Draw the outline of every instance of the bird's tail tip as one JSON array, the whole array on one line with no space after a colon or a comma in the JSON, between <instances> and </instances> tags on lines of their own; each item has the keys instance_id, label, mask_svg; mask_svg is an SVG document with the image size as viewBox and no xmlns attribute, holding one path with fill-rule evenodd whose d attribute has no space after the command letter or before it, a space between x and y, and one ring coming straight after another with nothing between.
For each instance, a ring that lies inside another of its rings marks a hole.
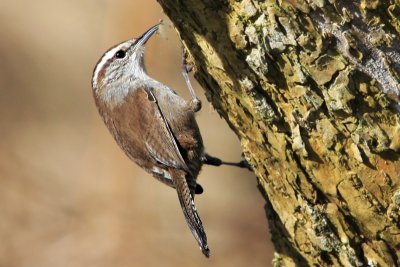
<instances>
[{"instance_id":1,"label":"bird's tail tip","mask_svg":"<svg viewBox=\"0 0 400 267\"><path fill-rule=\"evenodd\" d=\"M211 257L210 256L210 250L206 244L204 247L200 247L200 248L202 252L205 256L207 258Z\"/></svg>"}]
</instances>

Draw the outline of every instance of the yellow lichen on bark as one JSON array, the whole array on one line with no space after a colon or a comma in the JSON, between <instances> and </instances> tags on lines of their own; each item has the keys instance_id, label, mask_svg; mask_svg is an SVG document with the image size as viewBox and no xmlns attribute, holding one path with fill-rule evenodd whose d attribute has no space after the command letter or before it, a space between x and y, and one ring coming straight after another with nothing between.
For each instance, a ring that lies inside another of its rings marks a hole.
<instances>
[{"instance_id":1,"label":"yellow lichen on bark","mask_svg":"<svg viewBox=\"0 0 400 267\"><path fill-rule=\"evenodd\" d=\"M158 0L175 25L195 66L195 76L204 88L208 98L240 138L245 155L252 165L267 202L267 215L277 253L274 263L278 266L306 265L333 266L399 266L400 226L400 140L399 94L400 60L398 14L400 3L396 1L274 1L198 1Z\"/></svg>"}]
</instances>

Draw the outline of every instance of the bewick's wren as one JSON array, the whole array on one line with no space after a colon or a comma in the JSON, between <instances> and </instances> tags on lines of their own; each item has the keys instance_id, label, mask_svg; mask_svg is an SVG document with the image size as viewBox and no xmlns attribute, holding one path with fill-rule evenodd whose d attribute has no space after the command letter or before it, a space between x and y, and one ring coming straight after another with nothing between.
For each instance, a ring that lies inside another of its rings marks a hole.
<instances>
[{"instance_id":1,"label":"bewick's wren","mask_svg":"<svg viewBox=\"0 0 400 267\"><path fill-rule=\"evenodd\" d=\"M148 76L144 64L144 45L157 30L160 25L155 25L138 38L125 41L109 49L98 62L94 71L92 81L93 93L96 105L106 125L118 144L130 159L158 179L171 187L176 188L181 206L188 225L205 256L209 256L207 238L193 200L194 193L203 190L197 185L196 180L203 163L204 153L203 143L198 126L195 120L195 114L200 108L200 102L196 97L189 101L184 100L168 87Z\"/></svg>"},{"instance_id":2,"label":"bewick's wren","mask_svg":"<svg viewBox=\"0 0 400 267\"><path fill-rule=\"evenodd\" d=\"M201 109L201 103L195 95L189 81L185 64L183 70L184 77L193 99L186 101L168 87L150 77L146 72L143 59L144 53L144 46L150 37L158 30L159 23L144 33L141 37L123 42L113 47L106 52L96 65L92 79L93 93L96 105L106 125L118 144L130 159L162 182L176 189L183 212L188 225L205 256L209 257L209 250L206 235L194 203L194 194L204 191L196 181L203 163L219 166L225 164L243 167L248 167L245 161L237 163L230 163L224 162L205 153L202 140L198 126L195 120L195 113Z\"/></svg>"}]
</instances>

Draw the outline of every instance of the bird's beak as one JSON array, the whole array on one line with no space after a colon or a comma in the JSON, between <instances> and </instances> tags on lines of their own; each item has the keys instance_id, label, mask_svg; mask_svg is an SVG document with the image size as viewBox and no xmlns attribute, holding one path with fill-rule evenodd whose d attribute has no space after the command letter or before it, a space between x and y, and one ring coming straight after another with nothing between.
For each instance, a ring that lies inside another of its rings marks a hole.
<instances>
[{"instance_id":1,"label":"bird's beak","mask_svg":"<svg viewBox=\"0 0 400 267\"><path fill-rule=\"evenodd\" d=\"M158 29L161 23L158 23L149 29L140 37L137 40L135 47L139 48L140 47L146 44L146 43L150 38Z\"/></svg>"}]
</instances>

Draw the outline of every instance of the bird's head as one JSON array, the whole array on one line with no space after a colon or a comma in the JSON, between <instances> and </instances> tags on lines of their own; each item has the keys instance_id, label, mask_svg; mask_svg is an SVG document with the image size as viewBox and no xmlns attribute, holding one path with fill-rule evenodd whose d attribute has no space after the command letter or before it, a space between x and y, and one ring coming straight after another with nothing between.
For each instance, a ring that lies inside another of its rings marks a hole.
<instances>
[{"instance_id":1,"label":"bird's head","mask_svg":"<svg viewBox=\"0 0 400 267\"><path fill-rule=\"evenodd\" d=\"M116 45L108 50L99 60L94 70L92 78L92 85L95 95L112 96L122 93L127 90L129 90L129 85L136 80L145 79L147 76L143 60L145 44L158 29L161 24L157 24L146 31L143 35L138 38L130 39Z\"/></svg>"}]
</instances>

